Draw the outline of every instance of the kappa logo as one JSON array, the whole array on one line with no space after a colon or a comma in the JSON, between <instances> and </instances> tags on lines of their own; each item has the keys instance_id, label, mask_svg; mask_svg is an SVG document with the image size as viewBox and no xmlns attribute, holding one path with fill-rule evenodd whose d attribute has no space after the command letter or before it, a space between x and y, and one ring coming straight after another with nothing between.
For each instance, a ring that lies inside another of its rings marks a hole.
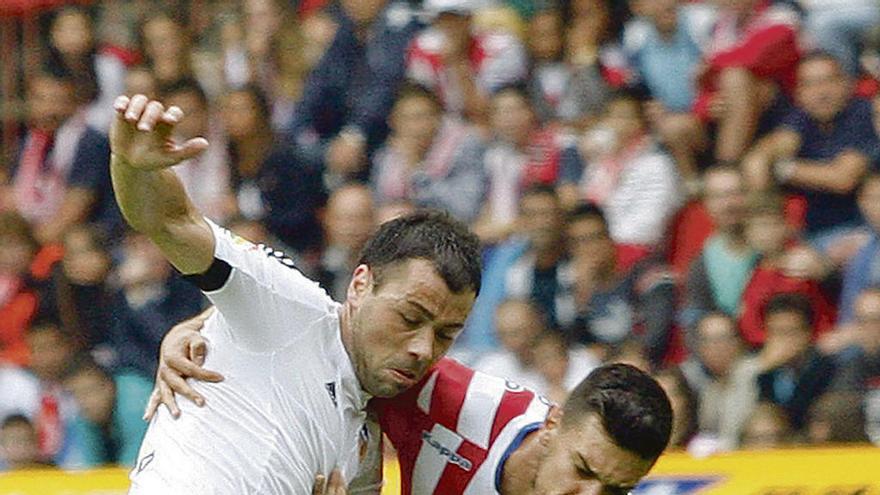
<instances>
[{"instance_id":1,"label":"kappa logo","mask_svg":"<svg viewBox=\"0 0 880 495\"><path fill-rule=\"evenodd\" d=\"M325 382L325 388L329 394L330 398L334 405L334 407L338 407L336 390L336 386L335 382Z\"/></svg>"},{"instance_id":2,"label":"kappa logo","mask_svg":"<svg viewBox=\"0 0 880 495\"><path fill-rule=\"evenodd\" d=\"M438 452L439 455L447 458L448 462L456 465L466 471L470 471L473 466L471 461L463 457L458 454L434 439L430 432L426 431L423 431L422 436L424 441Z\"/></svg>"},{"instance_id":3,"label":"kappa logo","mask_svg":"<svg viewBox=\"0 0 880 495\"><path fill-rule=\"evenodd\" d=\"M632 492L632 495L695 495L701 493L710 486L722 481L722 477L688 477L684 478L664 477L645 480L639 484L637 488Z\"/></svg>"}]
</instances>

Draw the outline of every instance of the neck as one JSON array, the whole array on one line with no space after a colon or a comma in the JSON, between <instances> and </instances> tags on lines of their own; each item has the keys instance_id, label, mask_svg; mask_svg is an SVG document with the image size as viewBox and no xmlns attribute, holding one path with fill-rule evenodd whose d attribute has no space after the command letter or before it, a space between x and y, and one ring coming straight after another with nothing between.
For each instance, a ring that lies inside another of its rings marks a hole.
<instances>
[{"instance_id":1,"label":"neck","mask_svg":"<svg viewBox=\"0 0 880 495\"><path fill-rule=\"evenodd\" d=\"M532 493L540 461L546 450L546 446L540 440L543 427L528 434L521 444L510 456L505 464L502 474L501 491L502 495L515 495Z\"/></svg>"},{"instance_id":2,"label":"neck","mask_svg":"<svg viewBox=\"0 0 880 495\"><path fill-rule=\"evenodd\" d=\"M743 228L740 226L733 226L726 229L721 232L729 249L738 252L743 252L748 249L748 245L744 235Z\"/></svg>"}]
</instances>

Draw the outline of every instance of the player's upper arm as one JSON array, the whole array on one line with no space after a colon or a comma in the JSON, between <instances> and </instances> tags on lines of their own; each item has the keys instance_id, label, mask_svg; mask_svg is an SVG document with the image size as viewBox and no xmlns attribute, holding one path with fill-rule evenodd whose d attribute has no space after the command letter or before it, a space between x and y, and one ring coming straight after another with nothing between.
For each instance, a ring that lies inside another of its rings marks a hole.
<instances>
[{"instance_id":1,"label":"player's upper arm","mask_svg":"<svg viewBox=\"0 0 880 495\"><path fill-rule=\"evenodd\" d=\"M282 253L262 245L256 245L210 222L205 221L214 238L213 260L209 268L198 275L187 277L201 288L215 305L221 316L228 324L233 339L247 349L257 352L273 351L290 344L310 327L327 317L335 317L337 306L324 290L297 270L292 261Z\"/></svg>"}]
</instances>

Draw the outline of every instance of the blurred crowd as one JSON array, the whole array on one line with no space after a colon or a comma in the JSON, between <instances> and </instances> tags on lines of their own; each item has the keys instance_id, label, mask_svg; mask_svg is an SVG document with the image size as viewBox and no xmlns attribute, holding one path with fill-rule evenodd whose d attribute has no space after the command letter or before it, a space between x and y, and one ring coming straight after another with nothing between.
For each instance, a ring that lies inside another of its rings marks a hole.
<instances>
[{"instance_id":1,"label":"blurred crowd","mask_svg":"<svg viewBox=\"0 0 880 495\"><path fill-rule=\"evenodd\" d=\"M190 197L205 215L252 241L273 244L340 301L362 245L378 223L421 207L440 208L471 225L485 243L483 288L453 355L470 366L533 387L559 402L593 367L606 362L628 362L653 372L671 397L675 411L674 446L701 455L735 449L880 440L880 5L874 0L240 0L95 0L62 5L23 17L0 18L3 30L2 142L0 171L0 464L7 469L47 464L70 468L132 463L147 425L141 418L153 382L160 339L173 324L202 310L207 301L175 272L145 237L126 229L112 195L107 134L115 95L140 93L183 108L187 118L174 130L178 139L205 135L212 144L206 154L175 167Z\"/></svg>"}]
</instances>

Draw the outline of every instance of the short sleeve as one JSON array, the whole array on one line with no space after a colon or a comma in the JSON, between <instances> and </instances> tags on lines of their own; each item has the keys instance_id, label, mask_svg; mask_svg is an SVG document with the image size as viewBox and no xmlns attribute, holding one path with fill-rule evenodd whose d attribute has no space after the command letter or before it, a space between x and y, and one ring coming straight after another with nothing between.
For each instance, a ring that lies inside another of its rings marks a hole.
<instances>
[{"instance_id":1,"label":"short sleeve","mask_svg":"<svg viewBox=\"0 0 880 495\"><path fill-rule=\"evenodd\" d=\"M214 263L204 274L185 277L202 289L228 325L232 339L247 349L258 352L269 352L288 345L309 328L328 317L335 317L337 305L316 282L309 280L294 266L293 261L281 252L264 245L256 245L207 220L215 239Z\"/></svg>"}]
</instances>

